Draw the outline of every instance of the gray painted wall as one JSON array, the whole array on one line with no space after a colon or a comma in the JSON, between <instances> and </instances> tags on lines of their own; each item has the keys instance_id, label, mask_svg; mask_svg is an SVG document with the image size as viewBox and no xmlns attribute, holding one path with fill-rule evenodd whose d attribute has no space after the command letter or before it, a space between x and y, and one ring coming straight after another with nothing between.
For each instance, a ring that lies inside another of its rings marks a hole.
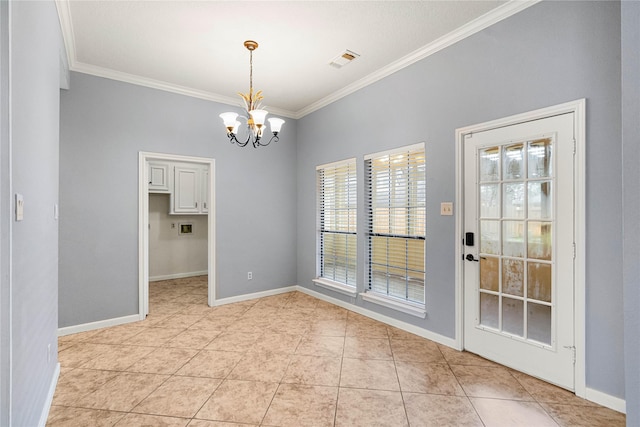
<instances>
[{"instance_id":1,"label":"gray painted wall","mask_svg":"<svg viewBox=\"0 0 640 427\"><path fill-rule=\"evenodd\" d=\"M624 281L625 380L626 392L627 425L632 426L640 425L640 366L638 362L640 353L640 243L638 239L640 232L640 171L638 167L640 163L640 92L640 20L640 2L624 1L621 6L622 28L622 106L623 175L624 217L623 227L624 263L623 267Z\"/></svg>"},{"instance_id":2,"label":"gray painted wall","mask_svg":"<svg viewBox=\"0 0 640 427\"><path fill-rule=\"evenodd\" d=\"M293 285L296 281L295 229L296 217L295 146L296 120L286 120L280 141L265 148L239 147L228 142L219 114L232 108L225 105L72 72L70 90L61 94L60 167L60 211L59 327L63 327L119 317L138 313L138 151L144 151L214 158L216 162L216 223L218 299ZM247 271L253 272L253 280L247 281Z\"/></svg>"},{"instance_id":3,"label":"gray painted wall","mask_svg":"<svg viewBox=\"0 0 640 427\"><path fill-rule=\"evenodd\" d=\"M23 193L25 205L24 221L12 223L12 274L10 283L12 318L12 341L11 426L33 426L38 425L56 369L57 357L58 224L54 217L54 206L58 201L59 73L59 55L60 27L54 2L10 2L11 38L11 76L10 80L11 98L11 193ZM47 357L47 345L51 345L51 358Z\"/></svg>"},{"instance_id":4,"label":"gray painted wall","mask_svg":"<svg viewBox=\"0 0 640 427\"><path fill-rule=\"evenodd\" d=\"M620 163L621 155L620 4L616 2L543 2L299 120L298 125L297 179L298 183L298 284L346 301L347 297L313 286L311 281L315 276L315 165L356 156L361 164L365 154L426 140L427 170L427 249L426 320L404 315L358 300L356 304L419 326L447 337L454 337L454 315L455 233L454 217L439 216L439 202L455 200L455 129L461 127L582 98L587 98L587 192L586 221L587 233L586 380L589 387L617 397L624 397L622 286L622 200ZM359 290L363 290L364 204L362 197L359 201ZM359 195L363 194L363 169L359 166Z\"/></svg>"}]
</instances>

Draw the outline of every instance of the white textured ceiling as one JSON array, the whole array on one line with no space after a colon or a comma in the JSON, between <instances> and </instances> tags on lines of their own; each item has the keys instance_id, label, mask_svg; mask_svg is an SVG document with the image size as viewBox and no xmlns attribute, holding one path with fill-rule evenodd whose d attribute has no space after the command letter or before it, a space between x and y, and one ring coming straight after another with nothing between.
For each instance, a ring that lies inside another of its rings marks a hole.
<instances>
[{"instance_id":1,"label":"white textured ceiling","mask_svg":"<svg viewBox=\"0 0 640 427\"><path fill-rule=\"evenodd\" d=\"M298 118L440 49L520 10L533 2L477 1L117 1L73 1L57 1L71 70L107 77L236 105L241 105L237 92L247 92L249 85L249 53L242 44L247 39L256 40L260 46L254 53L254 88L263 90L265 106L273 113ZM362 56L340 70L330 66L329 62L347 48Z\"/></svg>"}]
</instances>

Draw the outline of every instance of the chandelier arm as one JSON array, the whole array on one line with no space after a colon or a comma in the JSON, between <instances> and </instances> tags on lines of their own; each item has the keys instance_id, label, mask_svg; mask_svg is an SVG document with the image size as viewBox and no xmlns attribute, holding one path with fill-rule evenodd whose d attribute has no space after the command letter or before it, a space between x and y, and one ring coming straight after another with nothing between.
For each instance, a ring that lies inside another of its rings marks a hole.
<instances>
[{"instance_id":1,"label":"chandelier arm","mask_svg":"<svg viewBox=\"0 0 640 427\"><path fill-rule=\"evenodd\" d=\"M232 133L230 133L229 135L228 133L229 140L232 144L235 143L240 147L245 147L248 143L250 140L250 134L246 141L242 142L241 141L237 139L237 135Z\"/></svg>"},{"instance_id":2,"label":"chandelier arm","mask_svg":"<svg viewBox=\"0 0 640 427\"><path fill-rule=\"evenodd\" d=\"M239 147L244 147L248 144L251 139L251 132L249 132L249 133L246 140L242 143L238 141L237 143ZM237 142L237 139L236 140Z\"/></svg>"},{"instance_id":3,"label":"chandelier arm","mask_svg":"<svg viewBox=\"0 0 640 427\"><path fill-rule=\"evenodd\" d=\"M274 142L278 142L279 140L279 135L278 137L277 133L274 133L272 137L265 143L259 142L256 147L259 146L268 146L272 141ZM254 145L255 147L255 144Z\"/></svg>"}]
</instances>

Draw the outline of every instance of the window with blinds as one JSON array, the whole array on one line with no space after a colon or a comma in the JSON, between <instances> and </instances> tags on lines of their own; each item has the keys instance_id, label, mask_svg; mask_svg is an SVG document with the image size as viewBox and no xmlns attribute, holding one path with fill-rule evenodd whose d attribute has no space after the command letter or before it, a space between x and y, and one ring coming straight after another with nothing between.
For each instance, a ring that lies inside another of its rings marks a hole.
<instances>
[{"instance_id":1,"label":"window with blinds","mask_svg":"<svg viewBox=\"0 0 640 427\"><path fill-rule=\"evenodd\" d=\"M318 274L319 278L356 288L356 277L357 237L356 233L357 199L356 159L350 159L345 161L330 164L317 167L319 244L319 270Z\"/></svg>"},{"instance_id":2,"label":"window with blinds","mask_svg":"<svg viewBox=\"0 0 640 427\"><path fill-rule=\"evenodd\" d=\"M413 303L424 304L426 207L426 170L424 144L417 144L397 150L375 154L365 157L367 220L367 251L368 287L369 291L382 296L391 297Z\"/></svg>"}]
</instances>

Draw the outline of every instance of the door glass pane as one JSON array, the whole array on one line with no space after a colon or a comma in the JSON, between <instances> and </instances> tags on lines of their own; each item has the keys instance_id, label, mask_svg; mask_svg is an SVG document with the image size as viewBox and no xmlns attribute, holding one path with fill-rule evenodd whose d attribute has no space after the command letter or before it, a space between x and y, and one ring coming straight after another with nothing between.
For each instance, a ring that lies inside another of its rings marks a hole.
<instances>
[{"instance_id":1,"label":"door glass pane","mask_svg":"<svg viewBox=\"0 0 640 427\"><path fill-rule=\"evenodd\" d=\"M480 288L498 292L499 290L499 258L495 257L482 257L480 260Z\"/></svg>"},{"instance_id":2,"label":"door glass pane","mask_svg":"<svg viewBox=\"0 0 640 427\"><path fill-rule=\"evenodd\" d=\"M552 276L552 269L551 264L545 264L537 262L528 262L527 294L528 298L535 299L540 301L551 302Z\"/></svg>"},{"instance_id":3,"label":"door glass pane","mask_svg":"<svg viewBox=\"0 0 640 427\"><path fill-rule=\"evenodd\" d=\"M552 138L539 139L541 140L530 141L528 144L528 178L535 178L552 177Z\"/></svg>"},{"instance_id":4,"label":"door glass pane","mask_svg":"<svg viewBox=\"0 0 640 427\"><path fill-rule=\"evenodd\" d=\"M499 310L498 312L499 303L498 296L484 293L480 293L480 325L491 327L497 329L499 326Z\"/></svg>"},{"instance_id":5,"label":"door glass pane","mask_svg":"<svg viewBox=\"0 0 640 427\"><path fill-rule=\"evenodd\" d=\"M504 180L522 179L524 171L523 152L524 148L522 143L512 145L503 147Z\"/></svg>"},{"instance_id":6,"label":"door glass pane","mask_svg":"<svg viewBox=\"0 0 640 427\"><path fill-rule=\"evenodd\" d=\"M551 307L549 306L528 302L527 307L528 316L527 323L527 332L528 338L546 344L551 345Z\"/></svg>"},{"instance_id":7,"label":"door glass pane","mask_svg":"<svg viewBox=\"0 0 640 427\"><path fill-rule=\"evenodd\" d=\"M551 231L552 227L550 222L537 222L531 221L528 225L528 257L543 260L551 260L552 252L552 236Z\"/></svg>"},{"instance_id":8,"label":"door glass pane","mask_svg":"<svg viewBox=\"0 0 640 427\"><path fill-rule=\"evenodd\" d=\"M503 323L502 327L503 331L519 336L524 336L524 313L523 308L524 304L522 300L518 300L510 298L503 298L502 305L502 319Z\"/></svg>"},{"instance_id":9,"label":"door glass pane","mask_svg":"<svg viewBox=\"0 0 640 427\"><path fill-rule=\"evenodd\" d=\"M525 226L523 221L503 221L503 243L502 254L506 256L519 257L524 257L524 228Z\"/></svg>"},{"instance_id":10,"label":"door glass pane","mask_svg":"<svg viewBox=\"0 0 640 427\"><path fill-rule=\"evenodd\" d=\"M480 162L480 181L498 181L500 178L500 165L499 161L500 151L499 147L492 147L480 150L479 154Z\"/></svg>"},{"instance_id":11,"label":"door glass pane","mask_svg":"<svg viewBox=\"0 0 640 427\"><path fill-rule=\"evenodd\" d=\"M552 186L550 181L541 181L537 182L529 182L528 187L528 215L529 219L537 219L548 220L552 218L552 197L551 190Z\"/></svg>"},{"instance_id":12,"label":"door glass pane","mask_svg":"<svg viewBox=\"0 0 640 427\"><path fill-rule=\"evenodd\" d=\"M482 220L480 222L481 235L480 252L487 254L500 254L500 221Z\"/></svg>"},{"instance_id":13,"label":"door glass pane","mask_svg":"<svg viewBox=\"0 0 640 427\"><path fill-rule=\"evenodd\" d=\"M524 190L524 183L509 183L504 185L504 194L503 217L508 218L516 218L520 219L525 217Z\"/></svg>"},{"instance_id":14,"label":"door glass pane","mask_svg":"<svg viewBox=\"0 0 640 427\"><path fill-rule=\"evenodd\" d=\"M502 261L503 268L502 269L502 292L505 293L518 296L524 296L524 263L522 260L504 259Z\"/></svg>"},{"instance_id":15,"label":"door glass pane","mask_svg":"<svg viewBox=\"0 0 640 427\"><path fill-rule=\"evenodd\" d=\"M500 197L499 184L481 184L480 189L481 218L500 218Z\"/></svg>"}]
</instances>

